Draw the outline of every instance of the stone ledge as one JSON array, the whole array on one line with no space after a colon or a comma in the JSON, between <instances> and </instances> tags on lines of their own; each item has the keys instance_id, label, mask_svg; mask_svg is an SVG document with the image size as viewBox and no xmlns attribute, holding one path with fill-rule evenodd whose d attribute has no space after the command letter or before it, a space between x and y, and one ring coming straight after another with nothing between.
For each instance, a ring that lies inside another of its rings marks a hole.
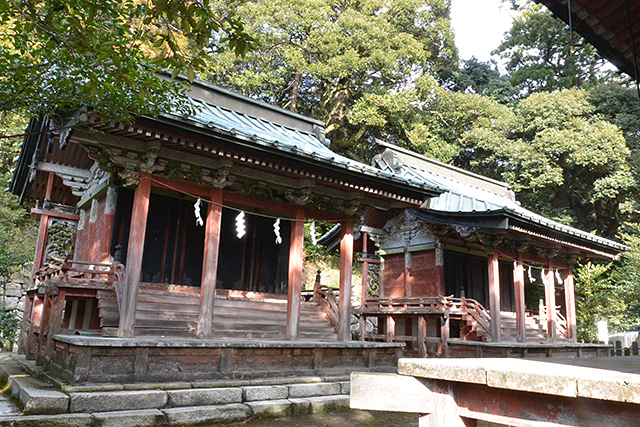
<instances>
[{"instance_id":1,"label":"stone ledge","mask_svg":"<svg viewBox=\"0 0 640 427\"><path fill-rule=\"evenodd\" d=\"M251 417L254 414L249 406L241 404L231 404L227 405L206 406L196 407L186 407L166 409L162 411L165 415L167 420L170 424L183 425L193 425L209 423L226 423L242 421Z\"/></svg>"},{"instance_id":2,"label":"stone ledge","mask_svg":"<svg viewBox=\"0 0 640 427\"><path fill-rule=\"evenodd\" d=\"M162 408L166 406L168 399L167 392L159 390L150 390L146 391L129 391L95 392L70 393L70 412L103 412L123 410L128 410L133 408L140 409L147 409Z\"/></svg>"},{"instance_id":3,"label":"stone ledge","mask_svg":"<svg viewBox=\"0 0 640 427\"><path fill-rule=\"evenodd\" d=\"M135 427L163 425L166 423L165 416L163 412L157 409L148 409L146 410L117 411L92 413L97 425L104 427Z\"/></svg>"},{"instance_id":4,"label":"stone ledge","mask_svg":"<svg viewBox=\"0 0 640 427\"><path fill-rule=\"evenodd\" d=\"M40 425L50 427L89 427L93 425L94 417L90 414L63 414L61 415L32 415L22 416L0 417L0 426L5 427L31 427Z\"/></svg>"},{"instance_id":5,"label":"stone ledge","mask_svg":"<svg viewBox=\"0 0 640 427\"><path fill-rule=\"evenodd\" d=\"M67 412L69 407L69 395L56 390L50 385L25 375L26 376L16 376L10 377L11 382L10 386L12 396L17 398L24 413L28 415L51 414L61 414Z\"/></svg>"}]
</instances>

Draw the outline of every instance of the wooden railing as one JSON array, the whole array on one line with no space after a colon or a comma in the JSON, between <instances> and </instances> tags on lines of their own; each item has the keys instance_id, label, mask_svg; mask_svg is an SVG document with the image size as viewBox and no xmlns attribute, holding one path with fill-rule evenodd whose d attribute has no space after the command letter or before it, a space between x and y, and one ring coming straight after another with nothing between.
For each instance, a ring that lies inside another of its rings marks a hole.
<instances>
[{"instance_id":1,"label":"wooden railing","mask_svg":"<svg viewBox=\"0 0 640 427\"><path fill-rule=\"evenodd\" d=\"M78 287L89 286L96 287L113 288L116 295L119 312L121 312L121 306L123 299L124 273L124 265L118 262L112 263L96 263L80 261L66 261L58 266L54 265L50 265L39 270L34 274L33 282L36 286L49 283L56 283Z\"/></svg>"},{"instance_id":2,"label":"wooden railing","mask_svg":"<svg viewBox=\"0 0 640 427\"><path fill-rule=\"evenodd\" d=\"M327 315L330 322L336 332L338 332L339 323L338 304L338 299L333 288L321 284L317 278L314 288L313 301L319 304Z\"/></svg>"},{"instance_id":3,"label":"wooden railing","mask_svg":"<svg viewBox=\"0 0 640 427\"><path fill-rule=\"evenodd\" d=\"M560 307L556 307L555 314L555 321L556 331L563 336L568 339L569 338L568 323L566 319L559 310ZM547 314L546 306L544 304L540 304L539 309L539 315L541 323L546 326Z\"/></svg>"},{"instance_id":4,"label":"wooden railing","mask_svg":"<svg viewBox=\"0 0 640 427\"><path fill-rule=\"evenodd\" d=\"M414 314L442 314L446 313L449 316L454 315L468 315L476 322L477 326L481 333L489 339L491 338L491 318L489 312L479 303L472 299L437 296L438 297L417 297L395 298L368 298L362 310L364 315L382 315L387 314L391 315Z\"/></svg>"}]
</instances>

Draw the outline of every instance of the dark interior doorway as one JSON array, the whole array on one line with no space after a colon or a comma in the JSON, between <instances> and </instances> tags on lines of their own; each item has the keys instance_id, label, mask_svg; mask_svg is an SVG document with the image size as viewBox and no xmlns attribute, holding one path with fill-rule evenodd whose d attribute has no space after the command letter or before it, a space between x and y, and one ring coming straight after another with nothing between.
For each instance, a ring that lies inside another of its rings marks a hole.
<instances>
[{"instance_id":1,"label":"dark interior doorway","mask_svg":"<svg viewBox=\"0 0 640 427\"><path fill-rule=\"evenodd\" d=\"M246 234L241 238L237 238L236 223L237 211L231 209L223 208L217 284L217 289L228 289L278 294L287 294L288 285L288 265L291 225L289 220L280 220L280 232L283 243L277 244L273 226L275 219L245 213L245 222Z\"/></svg>"}]
</instances>

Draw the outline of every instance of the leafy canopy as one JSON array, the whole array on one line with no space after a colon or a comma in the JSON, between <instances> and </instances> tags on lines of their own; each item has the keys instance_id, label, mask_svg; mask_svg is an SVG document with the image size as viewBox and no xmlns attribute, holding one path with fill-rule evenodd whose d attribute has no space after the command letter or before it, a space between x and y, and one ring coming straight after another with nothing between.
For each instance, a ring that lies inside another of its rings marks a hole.
<instances>
[{"instance_id":1,"label":"leafy canopy","mask_svg":"<svg viewBox=\"0 0 640 427\"><path fill-rule=\"evenodd\" d=\"M209 80L287 109L324 120L327 124L327 133L335 150L357 157L366 151L366 142L370 137L366 124L348 119L355 104L368 95L386 95L410 86L418 78L427 74L445 76L458 66L449 17L450 0L340 0L332 3L322 0L254 0L242 5L237 12L247 19L247 32L261 41L261 46L243 58L227 54L216 57L208 72Z\"/></svg>"},{"instance_id":2,"label":"leafy canopy","mask_svg":"<svg viewBox=\"0 0 640 427\"><path fill-rule=\"evenodd\" d=\"M0 111L21 112L28 115L61 113L65 114L86 105L108 118L130 119L135 114L156 114L171 108L177 96L184 91L183 85L157 77L156 73L173 69L173 77L182 72L191 80L195 77L195 71L204 66L206 57L225 48L242 56L256 43L244 30L243 23L231 9L222 14L207 0L195 2L176 0L0 0Z\"/></svg>"}]
</instances>

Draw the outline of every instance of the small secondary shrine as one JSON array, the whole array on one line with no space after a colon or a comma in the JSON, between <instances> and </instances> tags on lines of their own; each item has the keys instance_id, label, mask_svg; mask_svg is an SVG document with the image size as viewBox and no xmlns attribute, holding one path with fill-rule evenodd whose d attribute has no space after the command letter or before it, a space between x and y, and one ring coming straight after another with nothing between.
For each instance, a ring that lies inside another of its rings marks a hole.
<instances>
[{"instance_id":1,"label":"small secondary shrine","mask_svg":"<svg viewBox=\"0 0 640 427\"><path fill-rule=\"evenodd\" d=\"M360 339L391 342L406 342L408 350L420 355L487 356L546 356L557 354L580 356L607 354L605 346L577 343L573 267L577 260L616 259L625 248L622 244L552 221L521 207L506 184L444 164L390 144L378 142L380 152L373 162L380 170L433 186L442 192L419 208L410 208L393 217L393 212L374 211L367 216L360 230L363 235L363 276Z\"/></svg>"},{"instance_id":2,"label":"small secondary shrine","mask_svg":"<svg viewBox=\"0 0 640 427\"><path fill-rule=\"evenodd\" d=\"M23 200L35 201L40 226L33 272L33 288L29 292L20 345L27 355L71 382L193 379L272 374L278 371L306 374L338 369L393 367L403 345L350 341L350 304L354 222L373 208L379 211L418 208L441 191L429 184L353 161L329 151L322 123L203 83L193 84L189 98L196 112L192 115L165 114L157 118L141 117L133 125L104 120L90 111L75 115L75 131L43 117L31 119L10 190ZM328 288L317 286L313 302L302 302L301 294L305 221L328 221L341 224L339 302Z\"/></svg>"}]
</instances>

